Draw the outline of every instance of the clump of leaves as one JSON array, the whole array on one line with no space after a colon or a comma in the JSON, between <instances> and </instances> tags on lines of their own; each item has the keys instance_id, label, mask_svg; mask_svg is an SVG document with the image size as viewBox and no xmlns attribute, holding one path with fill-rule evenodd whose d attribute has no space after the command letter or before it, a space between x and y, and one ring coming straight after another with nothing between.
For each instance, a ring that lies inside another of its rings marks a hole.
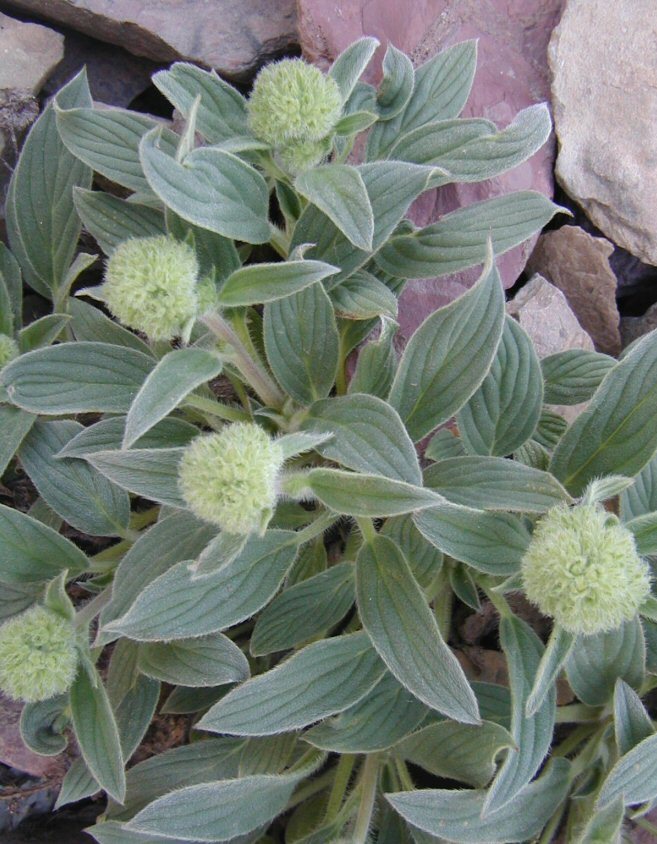
<instances>
[{"instance_id":1,"label":"clump of leaves","mask_svg":"<svg viewBox=\"0 0 657 844\"><path fill-rule=\"evenodd\" d=\"M418 229L404 217L416 196L451 182L484 180L525 160L543 144L551 128L545 106L529 107L502 131L484 119L460 119L475 70L475 43L456 44L415 70L407 56L389 46L379 89L358 81L377 44L363 38L339 56L326 77L298 62L264 70L252 103L214 74L183 63L155 75L155 84L188 121L181 135L139 113L94 109L83 73L62 89L31 131L12 181L7 210L10 250L0 249L0 333L13 340L0 375L0 469L11 486L20 463L39 494L28 514L0 506L0 616L17 629L44 611L68 634L69 672L41 684L61 693L25 704L23 738L37 753L60 753L72 728L81 753L64 780L59 806L105 790L110 804L92 833L101 844L148 842L470 842L548 841L563 823L568 841L616 840L624 823L638 822L657 797L654 725L640 698L657 684L657 601L648 592L647 562L657 549L657 335L646 336L620 359L576 350L539 360L527 335L506 313L494 257L528 238L560 210L541 194L522 192L475 204ZM498 608L509 686L471 682L458 661L452 611L457 601L476 610L483 594ZM480 280L460 299L428 316L398 358L393 344L398 297L408 278L435 278L481 263ZM125 769L158 708L193 717L192 742ZM72 297L72 285L96 256L75 253L82 225L107 255L107 280ZM556 621L546 646L506 599L523 587ZM20 329L22 280L53 303L53 313ZM63 523L108 545L91 557L59 531ZM269 138L259 108L287 108L280 133ZM564 671L578 702L556 707L556 680ZM585 402L589 408L569 427L553 406ZM65 589L74 580L91 598L74 610ZM121 188L120 195L91 189L93 171ZM349 163L355 140L364 131L362 163ZM578 596L541 574L569 577ZM346 358L363 343L351 379ZM549 530L573 530L560 545ZM575 596L587 610L578 627Z\"/></svg>"}]
</instances>

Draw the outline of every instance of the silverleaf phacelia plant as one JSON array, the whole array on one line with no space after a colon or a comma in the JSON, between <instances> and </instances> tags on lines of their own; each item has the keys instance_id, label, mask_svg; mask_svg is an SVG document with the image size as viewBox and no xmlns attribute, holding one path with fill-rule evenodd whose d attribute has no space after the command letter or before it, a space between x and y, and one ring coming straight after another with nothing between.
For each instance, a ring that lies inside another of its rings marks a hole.
<instances>
[{"instance_id":1,"label":"silverleaf phacelia plant","mask_svg":"<svg viewBox=\"0 0 657 844\"><path fill-rule=\"evenodd\" d=\"M26 702L21 725L25 741L36 752L59 752L73 731L80 755L64 780L58 806L104 791L111 799L91 833L102 844L179 841L276 844L458 842L592 841L600 829L613 841L657 799L654 726L643 697L657 685L657 601L651 593L650 570L657 548L657 334L642 338L619 359L578 349L539 359L528 335L506 313L495 258L541 229L560 209L542 194L526 191L473 204L419 229L406 215L416 197L451 183L489 179L529 158L547 139L551 124L544 104L525 109L504 129L480 118L460 118L475 73L476 43L456 44L418 66L390 45L378 88L360 81L378 43L365 37L340 54L326 74L296 58L263 68L247 98L215 74L181 62L155 74L154 84L186 120L180 131L135 111L94 109L83 72L58 92L29 134L13 176L7 204L8 247L0 246L0 462L3 490L14 490L25 472L18 509L0 504L0 686ZM426 317L399 356L394 340L399 295L409 279L437 279L479 264L480 278L464 296ZM462 622L486 600L497 609L508 683L478 682L463 655ZM133 765L131 759L155 715L189 716L190 742ZM52 313L22 326L23 283L52 304ZM557 407L585 402L587 408L568 426ZM565 677L573 693L556 706L556 681ZM81 228L100 254L78 253ZM547 618L535 625L526 599Z\"/></svg>"}]
</instances>

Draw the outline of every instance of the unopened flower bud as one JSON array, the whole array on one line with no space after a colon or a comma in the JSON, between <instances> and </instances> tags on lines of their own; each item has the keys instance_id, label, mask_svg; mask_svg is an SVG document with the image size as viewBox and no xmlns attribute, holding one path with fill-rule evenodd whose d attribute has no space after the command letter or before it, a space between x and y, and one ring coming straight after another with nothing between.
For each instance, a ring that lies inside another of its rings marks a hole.
<instances>
[{"instance_id":1,"label":"unopened flower bud","mask_svg":"<svg viewBox=\"0 0 657 844\"><path fill-rule=\"evenodd\" d=\"M257 77L247 106L249 127L255 136L276 148L284 147L289 141L318 141L330 133L341 115L342 101L339 89L334 79L324 74L318 69L300 59L285 59L262 68Z\"/></svg>"},{"instance_id":2,"label":"unopened flower bud","mask_svg":"<svg viewBox=\"0 0 657 844\"><path fill-rule=\"evenodd\" d=\"M292 175L297 175L315 166L323 161L330 151L330 142L322 141L292 141L278 151L277 156L286 171Z\"/></svg>"},{"instance_id":3,"label":"unopened flower bud","mask_svg":"<svg viewBox=\"0 0 657 844\"><path fill-rule=\"evenodd\" d=\"M13 338L0 332L0 369L19 355L19 349L17 344Z\"/></svg>"},{"instance_id":4,"label":"unopened flower bud","mask_svg":"<svg viewBox=\"0 0 657 844\"><path fill-rule=\"evenodd\" d=\"M284 461L282 449L262 428L252 423L235 423L216 433L197 437L185 450L179 466L179 486L184 499L194 514L200 518L219 526L228 533L244 535L264 531L276 504L278 475Z\"/></svg>"},{"instance_id":5,"label":"unopened flower bud","mask_svg":"<svg viewBox=\"0 0 657 844\"><path fill-rule=\"evenodd\" d=\"M0 688L9 698L26 702L35 702L48 699L67 691L73 683L77 672L78 658L75 629L71 622L57 613L37 604L21 614L10 619L0 627Z\"/></svg>"},{"instance_id":6,"label":"unopened flower bud","mask_svg":"<svg viewBox=\"0 0 657 844\"><path fill-rule=\"evenodd\" d=\"M107 262L103 295L108 308L121 323L146 335L150 340L170 340L181 334L185 326L197 313L197 285L199 269L195 253L191 246L166 235L129 239L119 244Z\"/></svg>"},{"instance_id":7,"label":"unopened flower bud","mask_svg":"<svg viewBox=\"0 0 657 844\"><path fill-rule=\"evenodd\" d=\"M589 635L614 629L633 617L650 592L649 567L639 556L632 533L620 524L617 518L597 505L582 505L570 508L564 504L550 510L536 525L533 536L522 562L523 587L529 600L565 630L572 633Z\"/></svg>"}]
</instances>

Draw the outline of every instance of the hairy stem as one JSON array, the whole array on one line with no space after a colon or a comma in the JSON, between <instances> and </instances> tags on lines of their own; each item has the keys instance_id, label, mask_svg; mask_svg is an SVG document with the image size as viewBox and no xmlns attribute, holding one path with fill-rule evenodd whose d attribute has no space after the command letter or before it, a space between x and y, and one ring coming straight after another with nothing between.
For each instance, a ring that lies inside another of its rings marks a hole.
<instances>
[{"instance_id":1,"label":"hairy stem","mask_svg":"<svg viewBox=\"0 0 657 844\"><path fill-rule=\"evenodd\" d=\"M353 754L343 754L335 768L335 776L332 789L329 798L325 815L325 822L329 823L337 817L340 811L353 769L357 757Z\"/></svg>"},{"instance_id":2,"label":"hairy stem","mask_svg":"<svg viewBox=\"0 0 657 844\"><path fill-rule=\"evenodd\" d=\"M361 797L357 816L352 838L352 844L367 844L368 834L370 828L374 810L378 781L380 754L368 754L363 765L360 785Z\"/></svg>"}]
</instances>

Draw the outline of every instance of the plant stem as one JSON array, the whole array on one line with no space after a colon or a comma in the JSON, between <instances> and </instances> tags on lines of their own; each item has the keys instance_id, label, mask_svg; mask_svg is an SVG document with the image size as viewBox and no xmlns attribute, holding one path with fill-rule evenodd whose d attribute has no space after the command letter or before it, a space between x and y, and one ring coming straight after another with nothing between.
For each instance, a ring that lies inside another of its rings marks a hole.
<instances>
[{"instance_id":1,"label":"plant stem","mask_svg":"<svg viewBox=\"0 0 657 844\"><path fill-rule=\"evenodd\" d=\"M569 734L552 752L552 756L565 757L572 753L588 738L596 732L597 728L597 724L583 724L578 727Z\"/></svg>"},{"instance_id":2,"label":"plant stem","mask_svg":"<svg viewBox=\"0 0 657 844\"><path fill-rule=\"evenodd\" d=\"M245 421L250 419L250 416L242 409L223 404L215 400L193 394L189 394L185 400L185 404L202 412L227 421Z\"/></svg>"},{"instance_id":3,"label":"plant stem","mask_svg":"<svg viewBox=\"0 0 657 844\"><path fill-rule=\"evenodd\" d=\"M341 517L329 511L323 511L308 525L304 528L296 533L296 541L299 546L321 535L334 524Z\"/></svg>"},{"instance_id":4,"label":"plant stem","mask_svg":"<svg viewBox=\"0 0 657 844\"><path fill-rule=\"evenodd\" d=\"M362 770L362 778L360 783L361 797L357 816L352 838L352 844L366 844L374 810L378 781L380 754L367 754Z\"/></svg>"},{"instance_id":5,"label":"plant stem","mask_svg":"<svg viewBox=\"0 0 657 844\"><path fill-rule=\"evenodd\" d=\"M537 844L551 844L560 825L566 806L566 801L563 801L559 806L544 829L544 830Z\"/></svg>"},{"instance_id":6,"label":"plant stem","mask_svg":"<svg viewBox=\"0 0 657 844\"><path fill-rule=\"evenodd\" d=\"M399 777L400 783L403 790L414 790L415 787L405 762L401 759L396 758L395 761L395 765L396 771Z\"/></svg>"},{"instance_id":7,"label":"plant stem","mask_svg":"<svg viewBox=\"0 0 657 844\"><path fill-rule=\"evenodd\" d=\"M583 704L572 704L564 706L557 707L555 723L597 723L600 718L600 710L592 708Z\"/></svg>"},{"instance_id":8,"label":"plant stem","mask_svg":"<svg viewBox=\"0 0 657 844\"><path fill-rule=\"evenodd\" d=\"M95 617L111 599L111 589L107 588L86 604L76 613L75 620L75 626L80 627L91 622Z\"/></svg>"},{"instance_id":9,"label":"plant stem","mask_svg":"<svg viewBox=\"0 0 657 844\"><path fill-rule=\"evenodd\" d=\"M295 793L288 802L285 811L289 811L304 801L325 789L332 783L334 776L334 771L332 769L305 783Z\"/></svg>"},{"instance_id":10,"label":"plant stem","mask_svg":"<svg viewBox=\"0 0 657 844\"><path fill-rule=\"evenodd\" d=\"M219 339L231 346L234 354L233 363L260 398L266 405L280 410L284 400L284 396L270 377L264 370L249 354L242 342L228 322L217 312L204 314L202 321L214 334Z\"/></svg>"},{"instance_id":11,"label":"plant stem","mask_svg":"<svg viewBox=\"0 0 657 844\"><path fill-rule=\"evenodd\" d=\"M335 776L332 789L329 798L326 810L325 818L325 822L328 823L335 819L340 811L342 804L352 773L356 758L355 754L343 754L335 768Z\"/></svg>"},{"instance_id":12,"label":"plant stem","mask_svg":"<svg viewBox=\"0 0 657 844\"><path fill-rule=\"evenodd\" d=\"M657 826L653 824L649 821L642 817L632 818L632 823L647 831L656 836L657 836Z\"/></svg>"},{"instance_id":13,"label":"plant stem","mask_svg":"<svg viewBox=\"0 0 657 844\"><path fill-rule=\"evenodd\" d=\"M498 612L501 618L511 618L513 614L508 603L503 595L494 591L493 589L483 586L486 596Z\"/></svg>"}]
</instances>

